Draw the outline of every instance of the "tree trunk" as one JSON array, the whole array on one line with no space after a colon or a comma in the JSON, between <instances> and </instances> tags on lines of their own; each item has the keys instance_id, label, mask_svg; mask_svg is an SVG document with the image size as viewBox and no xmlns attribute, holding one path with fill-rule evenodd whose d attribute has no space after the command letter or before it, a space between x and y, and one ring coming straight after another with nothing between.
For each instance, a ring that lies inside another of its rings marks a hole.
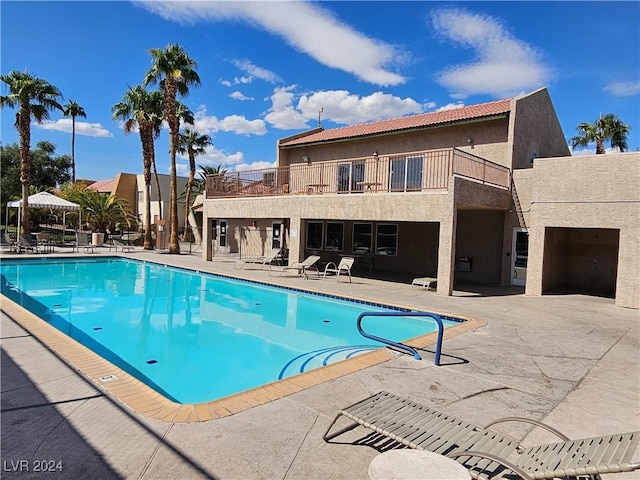
<instances>
[{"instance_id":1,"label":"tree trunk","mask_svg":"<svg viewBox=\"0 0 640 480\"><path fill-rule=\"evenodd\" d=\"M21 160L20 175L22 200L21 219L21 234L30 234L30 219L28 202L30 181L30 107L28 103L26 104L22 104L18 113L20 144L20 156Z\"/></svg>"},{"instance_id":2,"label":"tree trunk","mask_svg":"<svg viewBox=\"0 0 640 480\"><path fill-rule=\"evenodd\" d=\"M191 197L193 182L194 182L196 166L195 161L195 153L193 148L189 147L188 152L190 169L189 174L186 191L185 210L185 230L184 237L186 241L191 241L191 237L187 238L187 229L190 210L191 204Z\"/></svg>"},{"instance_id":3,"label":"tree trunk","mask_svg":"<svg viewBox=\"0 0 640 480\"><path fill-rule=\"evenodd\" d=\"M144 177L145 211L144 236L143 250L152 250L154 249L151 232L151 200L150 195L151 173L151 160L153 153L153 135L150 127L146 125L140 125L141 122L139 121L140 134L143 152L143 173Z\"/></svg>"},{"instance_id":4,"label":"tree trunk","mask_svg":"<svg viewBox=\"0 0 640 480\"><path fill-rule=\"evenodd\" d=\"M165 80L165 105L166 119L169 124L170 134L170 225L169 248L168 253L173 254L180 254L180 249L178 234L178 219L177 196L176 157L176 152L178 144L179 122L176 112L176 89L175 80L169 75Z\"/></svg>"},{"instance_id":5,"label":"tree trunk","mask_svg":"<svg viewBox=\"0 0 640 480\"><path fill-rule=\"evenodd\" d=\"M72 165L72 183L75 183L76 179L75 153L75 115L72 115L72 143L71 147Z\"/></svg>"}]
</instances>

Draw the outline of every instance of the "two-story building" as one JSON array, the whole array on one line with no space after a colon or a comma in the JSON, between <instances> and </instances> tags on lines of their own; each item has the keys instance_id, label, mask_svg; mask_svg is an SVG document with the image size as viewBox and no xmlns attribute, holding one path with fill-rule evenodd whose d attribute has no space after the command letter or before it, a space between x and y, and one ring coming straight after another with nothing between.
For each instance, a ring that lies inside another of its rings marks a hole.
<instances>
[{"instance_id":1,"label":"two-story building","mask_svg":"<svg viewBox=\"0 0 640 480\"><path fill-rule=\"evenodd\" d=\"M360 269L402 273L408 277L437 276L437 293L451 295L454 284L526 285L526 293L535 295L562 290L615 296L617 305L639 308L638 253L639 159L640 153L572 158L547 89L543 88L518 97L459 108L332 129L318 128L279 140L276 168L208 176L203 208L203 258L209 261L216 252L237 253L242 256L259 255L279 246L287 251L289 262L300 260L313 252L330 262L344 256L354 256Z\"/></svg>"}]
</instances>

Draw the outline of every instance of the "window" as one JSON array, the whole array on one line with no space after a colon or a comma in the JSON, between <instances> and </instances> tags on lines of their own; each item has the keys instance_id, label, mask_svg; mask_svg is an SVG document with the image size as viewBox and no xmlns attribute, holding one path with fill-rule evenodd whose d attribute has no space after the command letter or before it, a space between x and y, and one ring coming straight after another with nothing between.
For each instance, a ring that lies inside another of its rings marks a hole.
<instances>
[{"instance_id":1,"label":"window","mask_svg":"<svg viewBox=\"0 0 640 480\"><path fill-rule=\"evenodd\" d=\"M365 174L365 165L364 161L355 161L351 162L346 162L338 164L338 192L363 192L363 185Z\"/></svg>"},{"instance_id":2,"label":"window","mask_svg":"<svg viewBox=\"0 0 640 480\"><path fill-rule=\"evenodd\" d=\"M325 250L334 251L343 251L343 245L344 223L332 223L328 222L327 225Z\"/></svg>"},{"instance_id":3,"label":"window","mask_svg":"<svg viewBox=\"0 0 640 480\"><path fill-rule=\"evenodd\" d=\"M138 194L138 202L140 203L144 202L144 191L141 190L137 192Z\"/></svg>"},{"instance_id":4,"label":"window","mask_svg":"<svg viewBox=\"0 0 640 480\"><path fill-rule=\"evenodd\" d=\"M322 248L323 238L323 222L307 222L306 248L310 250L318 250Z\"/></svg>"},{"instance_id":5,"label":"window","mask_svg":"<svg viewBox=\"0 0 640 480\"><path fill-rule=\"evenodd\" d=\"M411 157L397 157L391 160L390 166L391 170L390 174L391 178L391 190L420 190L422 186L423 164L423 156L413 156Z\"/></svg>"},{"instance_id":6,"label":"window","mask_svg":"<svg viewBox=\"0 0 640 480\"><path fill-rule=\"evenodd\" d=\"M395 224L377 224L376 235L376 255L389 255L393 256L397 255L397 248L398 226Z\"/></svg>"},{"instance_id":7,"label":"window","mask_svg":"<svg viewBox=\"0 0 640 480\"><path fill-rule=\"evenodd\" d=\"M352 252L358 254L367 253L371 253L372 249L372 230L373 232L372 224L368 223L355 223L353 227L353 247Z\"/></svg>"}]
</instances>

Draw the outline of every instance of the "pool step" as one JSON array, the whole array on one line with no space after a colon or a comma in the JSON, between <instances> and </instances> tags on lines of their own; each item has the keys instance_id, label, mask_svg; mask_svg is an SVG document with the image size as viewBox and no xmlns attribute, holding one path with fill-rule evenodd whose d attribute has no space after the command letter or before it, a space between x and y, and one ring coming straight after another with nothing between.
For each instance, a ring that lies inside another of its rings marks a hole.
<instances>
[{"instance_id":1,"label":"pool step","mask_svg":"<svg viewBox=\"0 0 640 480\"><path fill-rule=\"evenodd\" d=\"M365 345L345 345L326 348L308 352L295 357L284 365L278 377L280 379L300 373L308 371L341 361L371 350L380 348L379 346Z\"/></svg>"}]
</instances>

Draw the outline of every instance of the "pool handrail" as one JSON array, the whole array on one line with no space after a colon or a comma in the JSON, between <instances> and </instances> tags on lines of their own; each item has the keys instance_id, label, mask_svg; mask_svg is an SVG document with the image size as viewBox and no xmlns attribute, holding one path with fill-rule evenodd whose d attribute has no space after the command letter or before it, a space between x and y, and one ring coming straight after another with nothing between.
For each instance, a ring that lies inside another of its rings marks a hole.
<instances>
[{"instance_id":1,"label":"pool handrail","mask_svg":"<svg viewBox=\"0 0 640 480\"><path fill-rule=\"evenodd\" d=\"M436 366L440 366L440 359L443 336L444 326L440 317L436 314L424 312L409 311L411 312L363 312L358 316L357 323L357 327L360 334L366 338L378 341L385 344L404 350L413 355L415 359L420 360L422 359L419 353L411 346L373 335L364 331L361 324L364 317L371 316L376 316L380 317L384 316L395 317L403 316L422 317L427 317L435 320L438 326L438 332L434 362Z\"/></svg>"}]
</instances>

